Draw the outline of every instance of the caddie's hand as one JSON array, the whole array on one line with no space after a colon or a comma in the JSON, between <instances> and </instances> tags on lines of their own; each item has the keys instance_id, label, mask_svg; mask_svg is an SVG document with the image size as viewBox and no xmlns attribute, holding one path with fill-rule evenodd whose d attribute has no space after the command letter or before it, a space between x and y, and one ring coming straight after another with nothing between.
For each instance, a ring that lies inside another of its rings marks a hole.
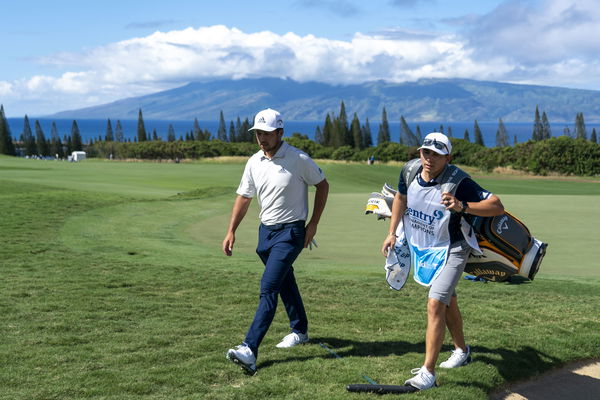
<instances>
[{"instance_id":1,"label":"caddie's hand","mask_svg":"<svg viewBox=\"0 0 600 400\"><path fill-rule=\"evenodd\" d=\"M317 225L313 223L310 222L306 225L305 232L304 248L307 248L313 239L317 231Z\"/></svg>"},{"instance_id":2,"label":"caddie's hand","mask_svg":"<svg viewBox=\"0 0 600 400\"><path fill-rule=\"evenodd\" d=\"M462 211L463 211L462 203L454 196L450 193L449 192L446 192L442 193L442 199L441 203L445 206L446 210L453 211L458 213Z\"/></svg>"},{"instance_id":3,"label":"caddie's hand","mask_svg":"<svg viewBox=\"0 0 600 400\"><path fill-rule=\"evenodd\" d=\"M395 235L389 234L384 241L382 247L381 252L386 259L390 248L395 245L397 239Z\"/></svg>"},{"instance_id":4,"label":"caddie's hand","mask_svg":"<svg viewBox=\"0 0 600 400\"><path fill-rule=\"evenodd\" d=\"M225 255L230 256L232 255L233 246L235 241L235 234L233 233L228 233L223 241L222 246L223 251Z\"/></svg>"}]
</instances>

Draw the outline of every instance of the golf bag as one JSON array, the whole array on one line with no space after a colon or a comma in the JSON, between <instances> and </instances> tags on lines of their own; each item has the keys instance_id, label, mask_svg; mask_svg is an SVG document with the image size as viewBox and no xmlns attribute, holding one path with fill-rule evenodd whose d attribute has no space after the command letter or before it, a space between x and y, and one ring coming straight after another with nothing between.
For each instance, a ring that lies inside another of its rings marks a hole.
<instances>
[{"instance_id":1,"label":"golf bag","mask_svg":"<svg viewBox=\"0 0 600 400\"><path fill-rule=\"evenodd\" d=\"M490 217L482 217L470 215L465 215L465 219L470 224L475 234L482 254L471 253L465 268L465 272L489 281L500 282L508 280L514 275L533 280L545 255L547 244L540 241L531 235L527 227L518 219L506 212L500 216ZM386 183L380 193L373 192L367 202L365 214L377 214L378 220L391 217L392 204L396 191ZM389 277L391 268L389 260L385 267ZM388 283L393 287L388 278Z\"/></svg>"},{"instance_id":2,"label":"golf bag","mask_svg":"<svg viewBox=\"0 0 600 400\"><path fill-rule=\"evenodd\" d=\"M465 267L465 272L490 281L504 281L515 275L519 275L532 281L538 271L546 250L547 244L540 241L531 235L529 230L520 220L509 213L505 213L499 216L491 217L466 216L468 221L474 229L482 255L471 254Z\"/></svg>"}]
</instances>

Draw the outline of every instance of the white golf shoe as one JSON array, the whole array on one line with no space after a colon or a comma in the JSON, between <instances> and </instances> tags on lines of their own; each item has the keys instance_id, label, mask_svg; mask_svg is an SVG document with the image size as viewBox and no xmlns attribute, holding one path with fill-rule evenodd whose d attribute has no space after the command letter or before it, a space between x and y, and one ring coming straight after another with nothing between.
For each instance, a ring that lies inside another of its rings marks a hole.
<instances>
[{"instance_id":1,"label":"white golf shoe","mask_svg":"<svg viewBox=\"0 0 600 400\"><path fill-rule=\"evenodd\" d=\"M276 345L277 348L288 348L293 347L299 344L307 343L309 340L308 334L305 334L292 332L284 337L281 342Z\"/></svg>"},{"instance_id":2,"label":"white golf shoe","mask_svg":"<svg viewBox=\"0 0 600 400\"><path fill-rule=\"evenodd\" d=\"M467 351L465 352L461 349L456 349L452 351L452 354L448 360L443 362L438 365L442 368L455 368L466 365L471 362L470 348L467 344Z\"/></svg>"},{"instance_id":3,"label":"white golf shoe","mask_svg":"<svg viewBox=\"0 0 600 400\"><path fill-rule=\"evenodd\" d=\"M414 387L420 390L428 389L436 386L436 379L435 375L430 373L424 365L420 368L416 368L410 371L416 376L405 381L405 385L409 385Z\"/></svg>"},{"instance_id":4,"label":"white golf shoe","mask_svg":"<svg viewBox=\"0 0 600 400\"><path fill-rule=\"evenodd\" d=\"M249 374L253 374L257 372L256 363L256 358L251 349L243 344L238 346L234 349L229 349L226 355L227 359L237 364Z\"/></svg>"}]
</instances>

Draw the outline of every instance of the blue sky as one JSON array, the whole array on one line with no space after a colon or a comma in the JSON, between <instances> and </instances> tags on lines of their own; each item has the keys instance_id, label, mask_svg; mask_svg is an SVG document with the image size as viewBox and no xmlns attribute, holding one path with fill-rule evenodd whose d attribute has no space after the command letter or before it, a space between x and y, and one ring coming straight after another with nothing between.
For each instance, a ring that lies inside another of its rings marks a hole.
<instances>
[{"instance_id":1,"label":"blue sky","mask_svg":"<svg viewBox=\"0 0 600 400\"><path fill-rule=\"evenodd\" d=\"M203 1L199 0L143 1L133 0L75 1L71 0L31 1L3 1L0 29L0 100L8 116L37 115L90 106L176 87L191 81L269 76L337 84L356 83L379 79L398 82L430 77L463 78L600 90L600 8L595 0L477 0L377 0Z\"/></svg>"}]
</instances>

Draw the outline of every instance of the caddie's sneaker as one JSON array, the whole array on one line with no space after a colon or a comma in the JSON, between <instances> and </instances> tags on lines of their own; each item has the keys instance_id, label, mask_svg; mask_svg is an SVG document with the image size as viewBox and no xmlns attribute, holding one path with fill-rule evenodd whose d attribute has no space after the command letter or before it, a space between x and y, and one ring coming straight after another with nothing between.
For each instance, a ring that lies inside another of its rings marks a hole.
<instances>
[{"instance_id":1,"label":"caddie's sneaker","mask_svg":"<svg viewBox=\"0 0 600 400\"><path fill-rule=\"evenodd\" d=\"M251 349L243 344L238 346L234 349L229 349L226 355L227 359L237 364L248 373L252 374L256 373L256 358Z\"/></svg>"},{"instance_id":2,"label":"caddie's sneaker","mask_svg":"<svg viewBox=\"0 0 600 400\"><path fill-rule=\"evenodd\" d=\"M414 387L420 390L428 389L436 386L436 380L435 375L430 373L424 365L420 368L415 368L410 372L415 375L414 377L405 381L405 385L409 385Z\"/></svg>"},{"instance_id":3,"label":"caddie's sneaker","mask_svg":"<svg viewBox=\"0 0 600 400\"><path fill-rule=\"evenodd\" d=\"M276 345L277 348L288 348L293 347L299 344L307 343L309 340L308 334L305 334L292 332L284 337L281 342Z\"/></svg>"},{"instance_id":4,"label":"caddie's sneaker","mask_svg":"<svg viewBox=\"0 0 600 400\"><path fill-rule=\"evenodd\" d=\"M442 368L455 368L466 365L471 362L470 348L467 344L467 352L465 352L461 349L456 349L452 351L452 354L448 360L443 362L439 366Z\"/></svg>"}]
</instances>

